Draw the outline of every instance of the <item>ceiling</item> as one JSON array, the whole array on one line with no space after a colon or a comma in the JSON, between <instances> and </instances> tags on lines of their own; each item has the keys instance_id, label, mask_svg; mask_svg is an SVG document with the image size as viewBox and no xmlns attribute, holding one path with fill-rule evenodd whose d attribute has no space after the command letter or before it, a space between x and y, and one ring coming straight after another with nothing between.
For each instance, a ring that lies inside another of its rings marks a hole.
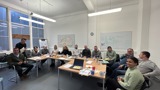
<instances>
[{"instance_id":1,"label":"ceiling","mask_svg":"<svg viewBox=\"0 0 160 90\"><path fill-rule=\"evenodd\" d=\"M92 12L96 10L97 11L99 11L105 9L109 9L109 8L114 6L117 5L126 5L128 3L135 3L139 0L2 0L4 1L15 5L26 9L29 11L31 11L48 17L52 17L56 16L63 15L67 14L72 13L83 11L87 11Z\"/></svg>"}]
</instances>

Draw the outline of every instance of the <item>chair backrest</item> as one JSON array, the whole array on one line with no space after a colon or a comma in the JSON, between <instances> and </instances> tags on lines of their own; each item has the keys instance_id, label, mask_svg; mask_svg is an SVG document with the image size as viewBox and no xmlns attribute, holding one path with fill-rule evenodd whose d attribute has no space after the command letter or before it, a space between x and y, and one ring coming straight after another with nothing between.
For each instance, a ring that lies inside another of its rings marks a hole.
<instances>
[{"instance_id":1,"label":"chair backrest","mask_svg":"<svg viewBox=\"0 0 160 90\"><path fill-rule=\"evenodd\" d=\"M120 57L119 54L116 54L116 62L119 62L120 61Z\"/></svg>"},{"instance_id":2,"label":"chair backrest","mask_svg":"<svg viewBox=\"0 0 160 90\"><path fill-rule=\"evenodd\" d=\"M0 53L0 62L6 62L6 53Z\"/></svg>"},{"instance_id":3,"label":"chair backrest","mask_svg":"<svg viewBox=\"0 0 160 90\"><path fill-rule=\"evenodd\" d=\"M31 56L31 51L29 50L25 50L26 58L30 58Z\"/></svg>"}]
</instances>

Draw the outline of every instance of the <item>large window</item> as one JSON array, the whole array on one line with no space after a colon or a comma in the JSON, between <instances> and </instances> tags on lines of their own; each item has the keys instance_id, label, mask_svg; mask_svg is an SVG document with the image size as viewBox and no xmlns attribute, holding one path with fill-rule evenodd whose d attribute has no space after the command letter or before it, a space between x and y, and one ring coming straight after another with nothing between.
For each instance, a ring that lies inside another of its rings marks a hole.
<instances>
[{"instance_id":1,"label":"large window","mask_svg":"<svg viewBox=\"0 0 160 90\"><path fill-rule=\"evenodd\" d=\"M9 50L9 42L8 29L7 16L7 9L5 7L1 7L0 5L0 50Z\"/></svg>"},{"instance_id":2,"label":"large window","mask_svg":"<svg viewBox=\"0 0 160 90\"><path fill-rule=\"evenodd\" d=\"M33 42L33 46L39 46L39 39L45 38L44 37L44 32L43 25L38 24L34 23L32 23L32 30ZM40 22L43 22L43 20L32 17L32 19Z\"/></svg>"},{"instance_id":3,"label":"large window","mask_svg":"<svg viewBox=\"0 0 160 90\"><path fill-rule=\"evenodd\" d=\"M20 15L22 17L28 18L28 15L26 15L22 13L12 10L9 12L11 12L11 16L12 28L12 35L23 35L21 36L26 35L30 35L29 32L29 22L27 21L21 20L19 19ZM13 46L14 48L16 44L22 40L18 37L19 38L15 38L11 39L13 40ZM27 44L27 48L31 47L30 46L30 41L31 40L27 39L26 44Z\"/></svg>"}]
</instances>

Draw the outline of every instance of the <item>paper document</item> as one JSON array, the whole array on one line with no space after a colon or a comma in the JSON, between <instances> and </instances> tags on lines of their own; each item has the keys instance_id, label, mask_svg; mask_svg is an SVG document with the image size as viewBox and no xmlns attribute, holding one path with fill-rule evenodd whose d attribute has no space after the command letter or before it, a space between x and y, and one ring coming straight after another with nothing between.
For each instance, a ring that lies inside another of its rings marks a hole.
<instances>
[{"instance_id":1,"label":"paper document","mask_svg":"<svg viewBox=\"0 0 160 90\"><path fill-rule=\"evenodd\" d=\"M111 59L109 58L105 58L106 61L107 59L107 61Z\"/></svg>"},{"instance_id":2,"label":"paper document","mask_svg":"<svg viewBox=\"0 0 160 90\"><path fill-rule=\"evenodd\" d=\"M40 60L42 58L40 57L37 56L37 57L28 58L28 59L35 60Z\"/></svg>"},{"instance_id":3,"label":"paper document","mask_svg":"<svg viewBox=\"0 0 160 90\"><path fill-rule=\"evenodd\" d=\"M62 67L69 68L73 65L71 64L66 64Z\"/></svg>"},{"instance_id":4,"label":"paper document","mask_svg":"<svg viewBox=\"0 0 160 90\"><path fill-rule=\"evenodd\" d=\"M20 49L21 54L22 53L26 50L25 49L24 47Z\"/></svg>"},{"instance_id":5,"label":"paper document","mask_svg":"<svg viewBox=\"0 0 160 90\"><path fill-rule=\"evenodd\" d=\"M93 61L87 61L86 64L92 64Z\"/></svg>"},{"instance_id":6,"label":"paper document","mask_svg":"<svg viewBox=\"0 0 160 90\"><path fill-rule=\"evenodd\" d=\"M87 69L84 69L80 70L79 74L82 75L88 76L91 75L91 70Z\"/></svg>"},{"instance_id":7,"label":"paper document","mask_svg":"<svg viewBox=\"0 0 160 90\"><path fill-rule=\"evenodd\" d=\"M103 59L102 64L108 64L109 62L105 60L104 61Z\"/></svg>"},{"instance_id":8,"label":"paper document","mask_svg":"<svg viewBox=\"0 0 160 90\"><path fill-rule=\"evenodd\" d=\"M67 58L65 58L61 57L57 59L62 59L62 60Z\"/></svg>"}]
</instances>

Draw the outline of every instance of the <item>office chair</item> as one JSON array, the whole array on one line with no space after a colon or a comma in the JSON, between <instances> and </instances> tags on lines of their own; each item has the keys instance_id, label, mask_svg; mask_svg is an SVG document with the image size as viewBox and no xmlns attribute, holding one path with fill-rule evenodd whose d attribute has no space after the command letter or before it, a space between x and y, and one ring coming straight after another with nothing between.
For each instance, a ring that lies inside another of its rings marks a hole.
<instances>
[{"instance_id":1,"label":"office chair","mask_svg":"<svg viewBox=\"0 0 160 90\"><path fill-rule=\"evenodd\" d=\"M144 77L144 81L142 85L141 90L145 90L145 89L150 87L151 86L151 82L148 77L142 76Z\"/></svg>"},{"instance_id":2,"label":"office chair","mask_svg":"<svg viewBox=\"0 0 160 90\"><path fill-rule=\"evenodd\" d=\"M18 81L18 75L16 70L15 65L9 65L9 69L13 69L13 77L10 78L9 81L17 83Z\"/></svg>"}]
</instances>

